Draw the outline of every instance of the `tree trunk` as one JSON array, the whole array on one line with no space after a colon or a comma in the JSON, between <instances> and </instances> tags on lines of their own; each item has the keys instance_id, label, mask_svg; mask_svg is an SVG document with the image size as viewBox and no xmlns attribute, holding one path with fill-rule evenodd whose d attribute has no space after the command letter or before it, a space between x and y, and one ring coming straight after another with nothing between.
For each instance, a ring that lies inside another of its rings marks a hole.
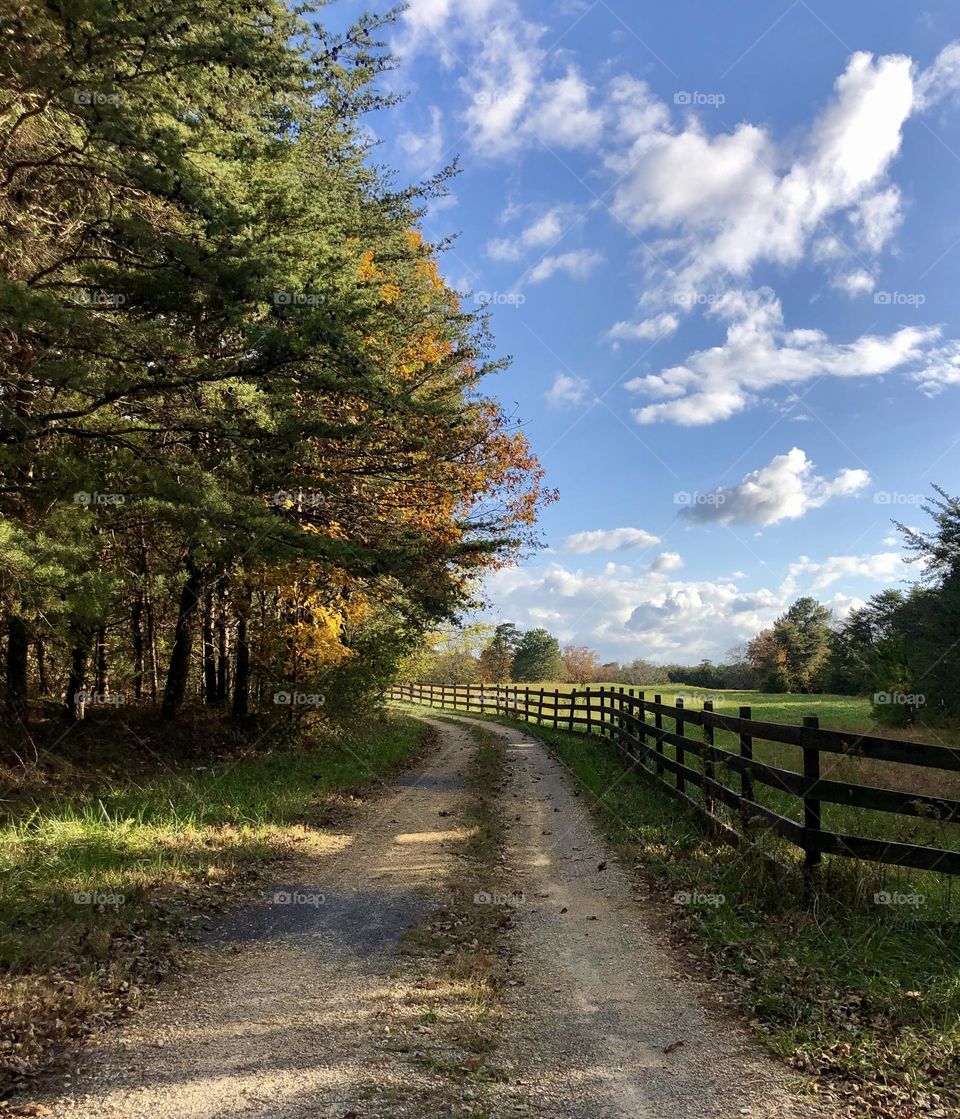
<instances>
[{"instance_id":1,"label":"tree trunk","mask_svg":"<svg viewBox=\"0 0 960 1119\"><path fill-rule=\"evenodd\" d=\"M245 616L241 615L237 626L234 683L232 713L234 718L243 718L248 715L249 705L249 649L247 641L247 621Z\"/></svg>"},{"instance_id":2,"label":"tree trunk","mask_svg":"<svg viewBox=\"0 0 960 1119\"><path fill-rule=\"evenodd\" d=\"M156 704L159 688L159 674L155 615L152 601L148 592L145 604L146 632L146 639L149 673L150 692L152 701Z\"/></svg>"},{"instance_id":3,"label":"tree trunk","mask_svg":"<svg viewBox=\"0 0 960 1119\"><path fill-rule=\"evenodd\" d=\"M46 650L44 641L40 638L34 644L37 667L39 692L41 697L46 698L50 696L50 689L49 678L47 673Z\"/></svg>"},{"instance_id":4,"label":"tree trunk","mask_svg":"<svg viewBox=\"0 0 960 1119\"><path fill-rule=\"evenodd\" d=\"M71 666L67 684L65 700L65 709L67 720L73 723L83 720L85 712L85 702L84 689L85 685L89 642L89 637L85 634L81 634L77 636L71 657Z\"/></svg>"},{"instance_id":5,"label":"tree trunk","mask_svg":"<svg viewBox=\"0 0 960 1119\"><path fill-rule=\"evenodd\" d=\"M29 633L26 623L20 615L8 614L6 619L7 627L7 652L5 670L6 693L5 698L5 708L7 716L16 720L22 720L26 713L28 689L28 667Z\"/></svg>"},{"instance_id":6,"label":"tree trunk","mask_svg":"<svg viewBox=\"0 0 960 1119\"><path fill-rule=\"evenodd\" d=\"M230 678L230 634L226 601L221 595L218 623L218 652L216 694L217 704L224 705L229 694Z\"/></svg>"},{"instance_id":7,"label":"tree trunk","mask_svg":"<svg viewBox=\"0 0 960 1119\"><path fill-rule=\"evenodd\" d=\"M194 622L199 603L200 574L191 561L187 561L188 576L181 591L174 641L171 652L161 713L162 717L167 720L174 718L183 705L186 695L194 632Z\"/></svg>"},{"instance_id":8,"label":"tree trunk","mask_svg":"<svg viewBox=\"0 0 960 1119\"><path fill-rule=\"evenodd\" d=\"M212 591L208 589L204 594L202 618L202 638L204 697L206 704L214 706L217 702L217 674L215 654L214 636L213 597Z\"/></svg>"},{"instance_id":9,"label":"tree trunk","mask_svg":"<svg viewBox=\"0 0 960 1119\"><path fill-rule=\"evenodd\" d=\"M143 695L144 665L144 634L143 630L144 596L142 591L138 591L133 602L130 619L133 654L133 688L135 700L141 700Z\"/></svg>"},{"instance_id":10,"label":"tree trunk","mask_svg":"<svg viewBox=\"0 0 960 1119\"><path fill-rule=\"evenodd\" d=\"M103 702L109 694L109 679L106 628L101 626L97 628L96 637L95 684L95 689L99 701Z\"/></svg>"}]
</instances>

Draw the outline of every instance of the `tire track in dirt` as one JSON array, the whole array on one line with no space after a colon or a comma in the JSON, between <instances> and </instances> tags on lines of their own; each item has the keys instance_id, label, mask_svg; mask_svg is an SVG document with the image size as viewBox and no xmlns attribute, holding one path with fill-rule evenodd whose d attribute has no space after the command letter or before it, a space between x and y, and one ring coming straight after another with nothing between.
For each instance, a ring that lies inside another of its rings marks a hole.
<instances>
[{"instance_id":1,"label":"tire track in dirt","mask_svg":"<svg viewBox=\"0 0 960 1119\"><path fill-rule=\"evenodd\" d=\"M760 1119L789 1119L825 1114L809 1101L797 1098L789 1088L794 1076L759 1049L743 1029L726 1018L708 1014L694 982L679 973L672 956L643 921L643 905L632 882L614 858L563 767L531 735L484 721L480 724L502 735L508 744L509 781L506 806L511 887L524 893L513 932L516 971L524 985L512 989L504 1020L514 1023L503 1049L515 1051L521 1080L514 1090L529 1092L530 1114L570 1119L721 1119L744 1116Z\"/></svg>"}]
</instances>

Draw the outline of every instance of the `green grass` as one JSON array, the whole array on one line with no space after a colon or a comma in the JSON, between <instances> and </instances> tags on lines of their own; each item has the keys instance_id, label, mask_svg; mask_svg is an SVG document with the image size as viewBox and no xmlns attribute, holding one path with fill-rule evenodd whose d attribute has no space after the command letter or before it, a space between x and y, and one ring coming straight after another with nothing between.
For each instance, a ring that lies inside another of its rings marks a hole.
<instances>
[{"instance_id":1,"label":"green grass","mask_svg":"<svg viewBox=\"0 0 960 1119\"><path fill-rule=\"evenodd\" d=\"M0 1075L19 1078L49 1058L50 1043L82 1031L91 1015L102 1013L117 993L165 973L165 961L178 937L203 910L222 905L254 879L266 862L310 850L312 844L323 842L323 824L347 802L344 794L370 787L408 762L425 735L423 725L394 713L388 718L323 732L320 738L259 753L248 750L206 765L173 760L148 770L145 759L130 754L97 771L71 770L70 779L78 788L40 784L21 792L0 823L0 961L3 1012L23 1027L13 1051L0 1046Z\"/></svg>"},{"instance_id":2,"label":"green grass","mask_svg":"<svg viewBox=\"0 0 960 1119\"><path fill-rule=\"evenodd\" d=\"M769 694L752 691L722 691L665 684L633 689L649 700L660 694L663 703L672 706L682 696L685 708L699 710L706 698L712 700L715 712L737 716L742 706L750 707L752 718L762 721L799 725L805 716L816 716L824 728L928 742L937 745L960 745L960 733L920 726L904 731L876 725L869 698L831 695ZM823 826L830 831L960 851L960 827L931 818L902 816L873 810L825 803L822 807ZM821 753L821 776L838 780L960 800L960 774L869 759ZM796 772L802 772L802 752L799 747L754 739L754 758ZM800 799L755 781L754 798L762 804L800 823L801 815ZM786 842L768 834L763 844L786 861L797 859L796 851ZM734 733L717 729L714 741L717 747L739 753L739 737ZM739 791L739 776L730 769L718 771L719 780ZM545 690L567 696L575 689L570 684L543 684ZM739 824L731 811L720 804L715 812L733 826ZM702 740L702 729L688 722L683 733L694 740ZM688 751L684 764L702 772L702 761ZM584 688L577 687L576 706L585 705ZM663 750L668 758L676 758L676 749L668 743ZM598 690L621 686L597 684L590 686L594 696ZM674 731L674 720L664 715L665 729ZM552 725L551 712L545 712L544 725ZM539 690L540 684L531 687L532 694ZM520 687L521 703L525 685Z\"/></svg>"},{"instance_id":3,"label":"green grass","mask_svg":"<svg viewBox=\"0 0 960 1119\"><path fill-rule=\"evenodd\" d=\"M719 976L768 1046L795 1066L820 1074L823 1085L855 1083L869 1098L889 1104L901 1097L902 1110L876 1113L914 1116L923 1102L939 1096L945 1116L960 1104L960 892L951 881L935 876L828 858L810 891L799 874L772 870L764 860L735 850L705 835L696 819L643 773L630 773L607 740L540 727L536 732L591 795L591 806L602 829L626 861L657 886L674 927L694 936L702 964ZM873 893L880 891L924 896L921 905L877 906ZM529 729L529 724L499 718L495 721ZM691 903L677 903L676 896L692 895Z\"/></svg>"}]
</instances>

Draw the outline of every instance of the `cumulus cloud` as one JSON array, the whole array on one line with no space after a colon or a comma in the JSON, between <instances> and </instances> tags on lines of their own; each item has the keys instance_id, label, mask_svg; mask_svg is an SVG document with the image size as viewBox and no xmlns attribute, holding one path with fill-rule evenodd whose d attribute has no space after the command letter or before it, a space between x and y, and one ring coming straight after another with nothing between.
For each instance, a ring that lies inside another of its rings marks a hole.
<instances>
[{"instance_id":1,"label":"cumulus cloud","mask_svg":"<svg viewBox=\"0 0 960 1119\"><path fill-rule=\"evenodd\" d=\"M659 537L640 529L627 527L605 530L591 530L573 534L565 538L561 545L562 550L574 553L589 553L599 551L621 551L651 547L659 542Z\"/></svg>"},{"instance_id":2,"label":"cumulus cloud","mask_svg":"<svg viewBox=\"0 0 960 1119\"><path fill-rule=\"evenodd\" d=\"M659 554L648 569L652 573L664 573L676 570L682 567L684 562L679 553L671 551L666 551Z\"/></svg>"},{"instance_id":3,"label":"cumulus cloud","mask_svg":"<svg viewBox=\"0 0 960 1119\"><path fill-rule=\"evenodd\" d=\"M617 322L608 332L607 338L612 341L654 340L668 336L677 330L680 321L677 314L669 312L664 312L635 323L624 321Z\"/></svg>"},{"instance_id":4,"label":"cumulus cloud","mask_svg":"<svg viewBox=\"0 0 960 1119\"><path fill-rule=\"evenodd\" d=\"M589 385L585 380L565 373L557 373L552 386L544 395L550 407L559 409L577 407L585 403L591 396Z\"/></svg>"},{"instance_id":5,"label":"cumulus cloud","mask_svg":"<svg viewBox=\"0 0 960 1119\"><path fill-rule=\"evenodd\" d=\"M667 420L684 425L702 425L725 419L747 408L757 392L783 385L795 385L815 378L876 376L904 368L919 360L941 333L937 327L906 327L888 335L864 335L850 343L832 343L822 331L810 329L785 330L780 302L769 288L751 292L732 291L717 299L710 312L729 323L724 344L691 354L684 364L626 382L627 390L668 400L635 409L634 416L641 425Z\"/></svg>"},{"instance_id":6,"label":"cumulus cloud","mask_svg":"<svg viewBox=\"0 0 960 1119\"><path fill-rule=\"evenodd\" d=\"M721 658L726 650L749 639L776 619L799 594L835 589L831 597L820 598L841 616L864 600L842 581L855 580L882 587L907 572L896 552L862 556L834 556L818 562L801 556L778 586L747 589L738 584L743 575L712 580L680 580L647 568L636 570L622 564L607 563L598 571L583 571L555 562L542 569L528 567L498 571L487 580L486 589L497 614L523 627L546 625L563 643L585 644L597 649L604 659L642 657L661 662L676 660L688 663L704 657ZM874 593L871 585L863 593Z\"/></svg>"},{"instance_id":7,"label":"cumulus cloud","mask_svg":"<svg viewBox=\"0 0 960 1119\"><path fill-rule=\"evenodd\" d=\"M683 516L697 523L746 524L772 525L782 520L799 518L812 509L820 508L835 497L852 495L864 489L870 482L869 472L861 469L843 469L831 481L814 473L814 465L800 448L792 448L789 452L774 457L768 465L747 475L740 484L732 487L721 487L708 494L698 496L698 500L684 509Z\"/></svg>"},{"instance_id":8,"label":"cumulus cloud","mask_svg":"<svg viewBox=\"0 0 960 1119\"><path fill-rule=\"evenodd\" d=\"M793 154L783 150L765 128L742 122L731 132L709 133L696 115L689 115L679 128L642 82L622 83L613 96L619 107L624 147L608 158L611 168L623 177L614 195L613 212L638 234L661 230L671 238L662 248L669 254L675 292L701 291L705 283L730 275L743 278L759 263L797 264L814 238L822 235L825 221L835 215L849 220L851 235L876 252L899 221L899 197L885 178L901 147L903 125L915 107L911 59L897 55L878 57L858 51L835 83L835 96Z\"/></svg>"},{"instance_id":9,"label":"cumulus cloud","mask_svg":"<svg viewBox=\"0 0 960 1119\"><path fill-rule=\"evenodd\" d=\"M528 278L531 283L543 282L558 273L565 273L574 279L585 279L603 260L603 256L598 252L587 249L579 249L555 255L544 256L528 273Z\"/></svg>"}]
</instances>

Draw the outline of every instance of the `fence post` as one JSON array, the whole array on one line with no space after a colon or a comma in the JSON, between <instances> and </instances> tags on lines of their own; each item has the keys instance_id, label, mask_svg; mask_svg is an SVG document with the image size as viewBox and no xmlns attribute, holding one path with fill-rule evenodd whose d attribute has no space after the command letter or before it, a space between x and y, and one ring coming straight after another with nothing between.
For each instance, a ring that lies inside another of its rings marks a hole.
<instances>
[{"instance_id":1,"label":"fence post","mask_svg":"<svg viewBox=\"0 0 960 1119\"><path fill-rule=\"evenodd\" d=\"M684 700L680 697L676 697L675 704L678 713L675 717L675 728L677 736L682 737L684 732L684 723L683 714ZM684 747L678 743L675 748L675 755L678 765L684 765L685 755ZM685 790L685 779L682 773L678 771L676 777L676 785L677 791L683 793Z\"/></svg>"},{"instance_id":2,"label":"fence post","mask_svg":"<svg viewBox=\"0 0 960 1119\"><path fill-rule=\"evenodd\" d=\"M819 747L810 740L816 736L810 733L819 730L819 721L817 717L810 716L803 718L803 729L801 739L803 753L804 775L812 784L803 799L804 807L804 836L805 870L808 875L820 864L822 857L821 852L815 848L813 838L810 832L821 830L821 804L819 798L812 794L820 778L820 758Z\"/></svg>"},{"instance_id":3,"label":"fence post","mask_svg":"<svg viewBox=\"0 0 960 1119\"><path fill-rule=\"evenodd\" d=\"M525 721L530 722L530 689L528 684L525 689L525 696L523 717Z\"/></svg>"},{"instance_id":4,"label":"fence post","mask_svg":"<svg viewBox=\"0 0 960 1119\"><path fill-rule=\"evenodd\" d=\"M744 769L741 773L740 781L741 797L752 801L754 797L752 775L749 770ZM751 761L753 760L753 740L751 735L741 732L739 741L741 758ZM742 826L746 832L749 825L750 813L747 806L741 802L740 807ZM739 718L749 720L752 716L752 711L750 706L740 706L739 711Z\"/></svg>"},{"instance_id":5,"label":"fence post","mask_svg":"<svg viewBox=\"0 0 960 1119\"><path fill-rule=\"evenodd\" d=\"M704 789L704 809L711 814L713 810L713 795L706 783L706 779L715 779L715 770L713 749L714 743L714 727L704 722L703 729L704 748L703 771L705 780ZM713 712L713 700L705 700L703 704L703 711Z\"/></svg>"},{"instance_id":6,"label":"fence post","mask_svg":"<svg viewBox=\"0 0 960 1119\"><path fill-rule=\"evenodd\" d=\"M655 745L658 756L656 760L656 773L662 780L664 777L664 767L662 759L664 752L664 747L662 737L659 733L656 736L656 741ZM661 711L659 709L655 711L655 718L654 723L656 731L662 731L663 719ZM659 706L662 702L662 695L654 693L654 703Z\"/></svg>"},{"instance_id":7,"label":"fence post","mask_svg":"<svg viewBox=\"0 0 960 1119\"><path fill-rule=\"evenodd\" d=\"M586 717L586 734L592 734L591 694L591 689L588 685L585 689Z\"/></svg>"},{"instance_id":8,"label":"fence post","mask_svg":"<svg viewBox=\"0 0 960 1119\"><path fill-rule=\"evenodd\" d=\"M642 690L637 695L639 703L631 705L633 710L636 714L637 722L637 734L642 747L646 747L646 714L644 706L644 702L645 696ZM645 767L648 767L646 748L641 751L643 756ZM632 687L627 690L632 698L634 695L634 688Z\"/></svg>"},{"instance_id":9,"label":"fence post","mask_svg":"<svg viewBox=\"0 0 960 1119\"><path fill-rule=\"evenodd\" d=\"M576 701L576 690L575 688L570 691L569 731L571 734L574 730L574 721Z\"/></svg>"}]
</instances>

